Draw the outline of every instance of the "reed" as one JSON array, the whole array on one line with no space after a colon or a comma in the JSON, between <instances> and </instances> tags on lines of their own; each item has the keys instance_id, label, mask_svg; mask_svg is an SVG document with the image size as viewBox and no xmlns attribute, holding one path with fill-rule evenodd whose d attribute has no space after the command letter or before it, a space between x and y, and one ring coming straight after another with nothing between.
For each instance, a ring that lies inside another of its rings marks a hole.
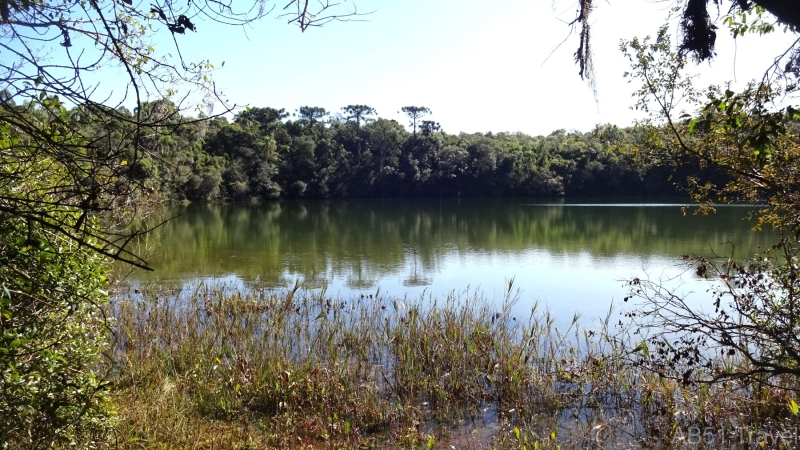
<instances>
[{"instance_id":1,"label":"reed","mask_svg":"<svg viewBox=\"0 0 800 450\"><path fill-rule=\"evenodd\" d=\"M753 386L745 383L694 387L641 370L630 357L633 332L613 326L613 308L594 332L580 328L577 314L566 332L557 332L548 310L534 303L527 318L513 316L518 299L511 279L503 299L489 301L478 291L455 292L443 298L388 298L379 293L350 299L300 288L278 291L259 285L242 288L219 283L201 284L191 289L161 289L155 285L117 295L107 311L115 323L110 363L118 412L114 448L614 448L627 447L680 448L704 438L702 448L730 448L736 433L740 441L744 430L775 433L794 429L798 422L791 406L793 379L771 386ZM771 442L772 448L800 443L787 440Z\"/></svg>"}]
</instances>

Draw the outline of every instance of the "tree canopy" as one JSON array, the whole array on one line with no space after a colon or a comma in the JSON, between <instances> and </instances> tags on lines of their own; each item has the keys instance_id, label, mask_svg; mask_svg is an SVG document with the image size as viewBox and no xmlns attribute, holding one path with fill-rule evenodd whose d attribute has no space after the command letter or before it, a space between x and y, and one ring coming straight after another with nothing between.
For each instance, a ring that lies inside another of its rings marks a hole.
<instances>
[{"instance_id":1,"label":"tree canopy","mask_svg":"<svg viewBox=\"0 0 800 450\"><path fill-rule=\"evenodd\" d=\"M409 117L413 130L414 135L416 135L417 122L426 116L432 113L430 109L426 107L416 106L405 106L400 109L404 113Z\"/></svg>"}]
</instances>

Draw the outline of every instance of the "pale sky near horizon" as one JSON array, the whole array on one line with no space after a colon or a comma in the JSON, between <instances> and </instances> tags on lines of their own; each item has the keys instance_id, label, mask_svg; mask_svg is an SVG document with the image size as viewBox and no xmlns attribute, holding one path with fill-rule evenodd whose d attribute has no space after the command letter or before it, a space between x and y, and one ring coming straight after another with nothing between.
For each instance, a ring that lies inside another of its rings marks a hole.
<instances>
[{"instance_id":1,"label":"pale sky near horizon","mask_svg":"<svg viewBox=\"0 0 800 450\"><path fill-rule=\"evenodd\" d=\"M593 16L592 39L598 95L596 100L588 84L580 79L572 56L579 42L565 22L575 17L576 1L494 0L490 3L473 0L355 0L359 12L373 12L357 21L331 24L301 32L278 17L276 12L247 28L237 28L199 21L198 32L178 36L184 58L191 60L202 58L222 67L213 74L217 86L229 101L240 106L285 108L289 113L304 105L321 106L334 113L349 104L365 104L376 108L380 116L407 124L404 114L397 113L403 105L427 106L434 112L429 118L440 123L447 133L501 131L545 135L557 129L589 131L597 124L629 125L642 114L631 110L633 86L622 77L628 65L619 50L619 40L654 34L666 20L671 2L650 2L646 0L613 0L597 3ZM751 36L737 39L736 46L719 18L717 59L692 68L701 74L699 85L736 80L740 84L760 76L776 57L795 37L779 32L765 37ZM673 20L670 29L675 36L678 30ZM158 41L158 45L173 45L170 40Z\"/></svg>"}]
</instances>

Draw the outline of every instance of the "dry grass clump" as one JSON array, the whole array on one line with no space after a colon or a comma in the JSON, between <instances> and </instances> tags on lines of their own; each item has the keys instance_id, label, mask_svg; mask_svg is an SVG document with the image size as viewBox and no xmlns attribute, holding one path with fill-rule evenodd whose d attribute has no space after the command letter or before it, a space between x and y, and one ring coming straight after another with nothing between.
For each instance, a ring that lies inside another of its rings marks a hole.
<instances>
[{"instance_id":1,"label":"dry grass clump","mask_svg":"<svg viewBox=\"0 0 800 450\"><path fill-rule=\"evenodd\" d=\"M706 448L731 448L720 437L743 430L786 430L796 422L790 408L791 390L732 383L713 387L687 386L642 370L631 361L626 332L609 333L609 316L597 332L579 330L575 316L569 334L556 333L550 314L534 305L528 318L513 317L512 308L516 301L512 281L503 300L491 303L477 293L455 293L443 299L386 298L380 295L343 299L297 288L283 292L256 286L245 289L202 284L192 290L164 291L154 286L115 297L109 312L116 322L113 350L114 395L119 411L115 448L558 448L615 448L630 447L679 448L704 433L715 433Z\"/></svg>"}]
</instances>

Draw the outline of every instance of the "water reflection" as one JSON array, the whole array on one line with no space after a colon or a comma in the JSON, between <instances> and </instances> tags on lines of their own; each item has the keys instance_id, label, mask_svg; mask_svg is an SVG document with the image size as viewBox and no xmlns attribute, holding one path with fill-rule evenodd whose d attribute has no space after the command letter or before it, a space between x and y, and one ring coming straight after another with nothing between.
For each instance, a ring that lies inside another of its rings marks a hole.
<instances>
[{"instance_id":1,"label":"water reflection","mask_svg":"<svg viewBox=\"0 0 800 450\"><path fill-rule=\"evenodd\" d=\"M594 304L607 308L610 299L624 296L620 279L643 273L676 275L681 269L676 264L681 254L735 253L736 257L752 255L771 243L770 233L750 231L750 225L740 220L747 209L740 207L721 207L716 215L701 217L681 214L680 205L592 204L568 204L522 199L485 199L477 200L415 200L311 202L288 202L254 205L195 205L167 210L164 215L181 214L152 236L146 242L154 273L135 272L130 279L134 283L157 280L181 284L209 277L233 276L244 281L258 280L268 286L283 287L299 281L309 288L328 286L329 292L380 290L393 295L429 293L438 294L480 285L491 296L501 293L506 278L515 277L528 302L538 298L560 307L591 311ZM688 274L687 286L694 282Z\"/></svg>"}]
</instances>

